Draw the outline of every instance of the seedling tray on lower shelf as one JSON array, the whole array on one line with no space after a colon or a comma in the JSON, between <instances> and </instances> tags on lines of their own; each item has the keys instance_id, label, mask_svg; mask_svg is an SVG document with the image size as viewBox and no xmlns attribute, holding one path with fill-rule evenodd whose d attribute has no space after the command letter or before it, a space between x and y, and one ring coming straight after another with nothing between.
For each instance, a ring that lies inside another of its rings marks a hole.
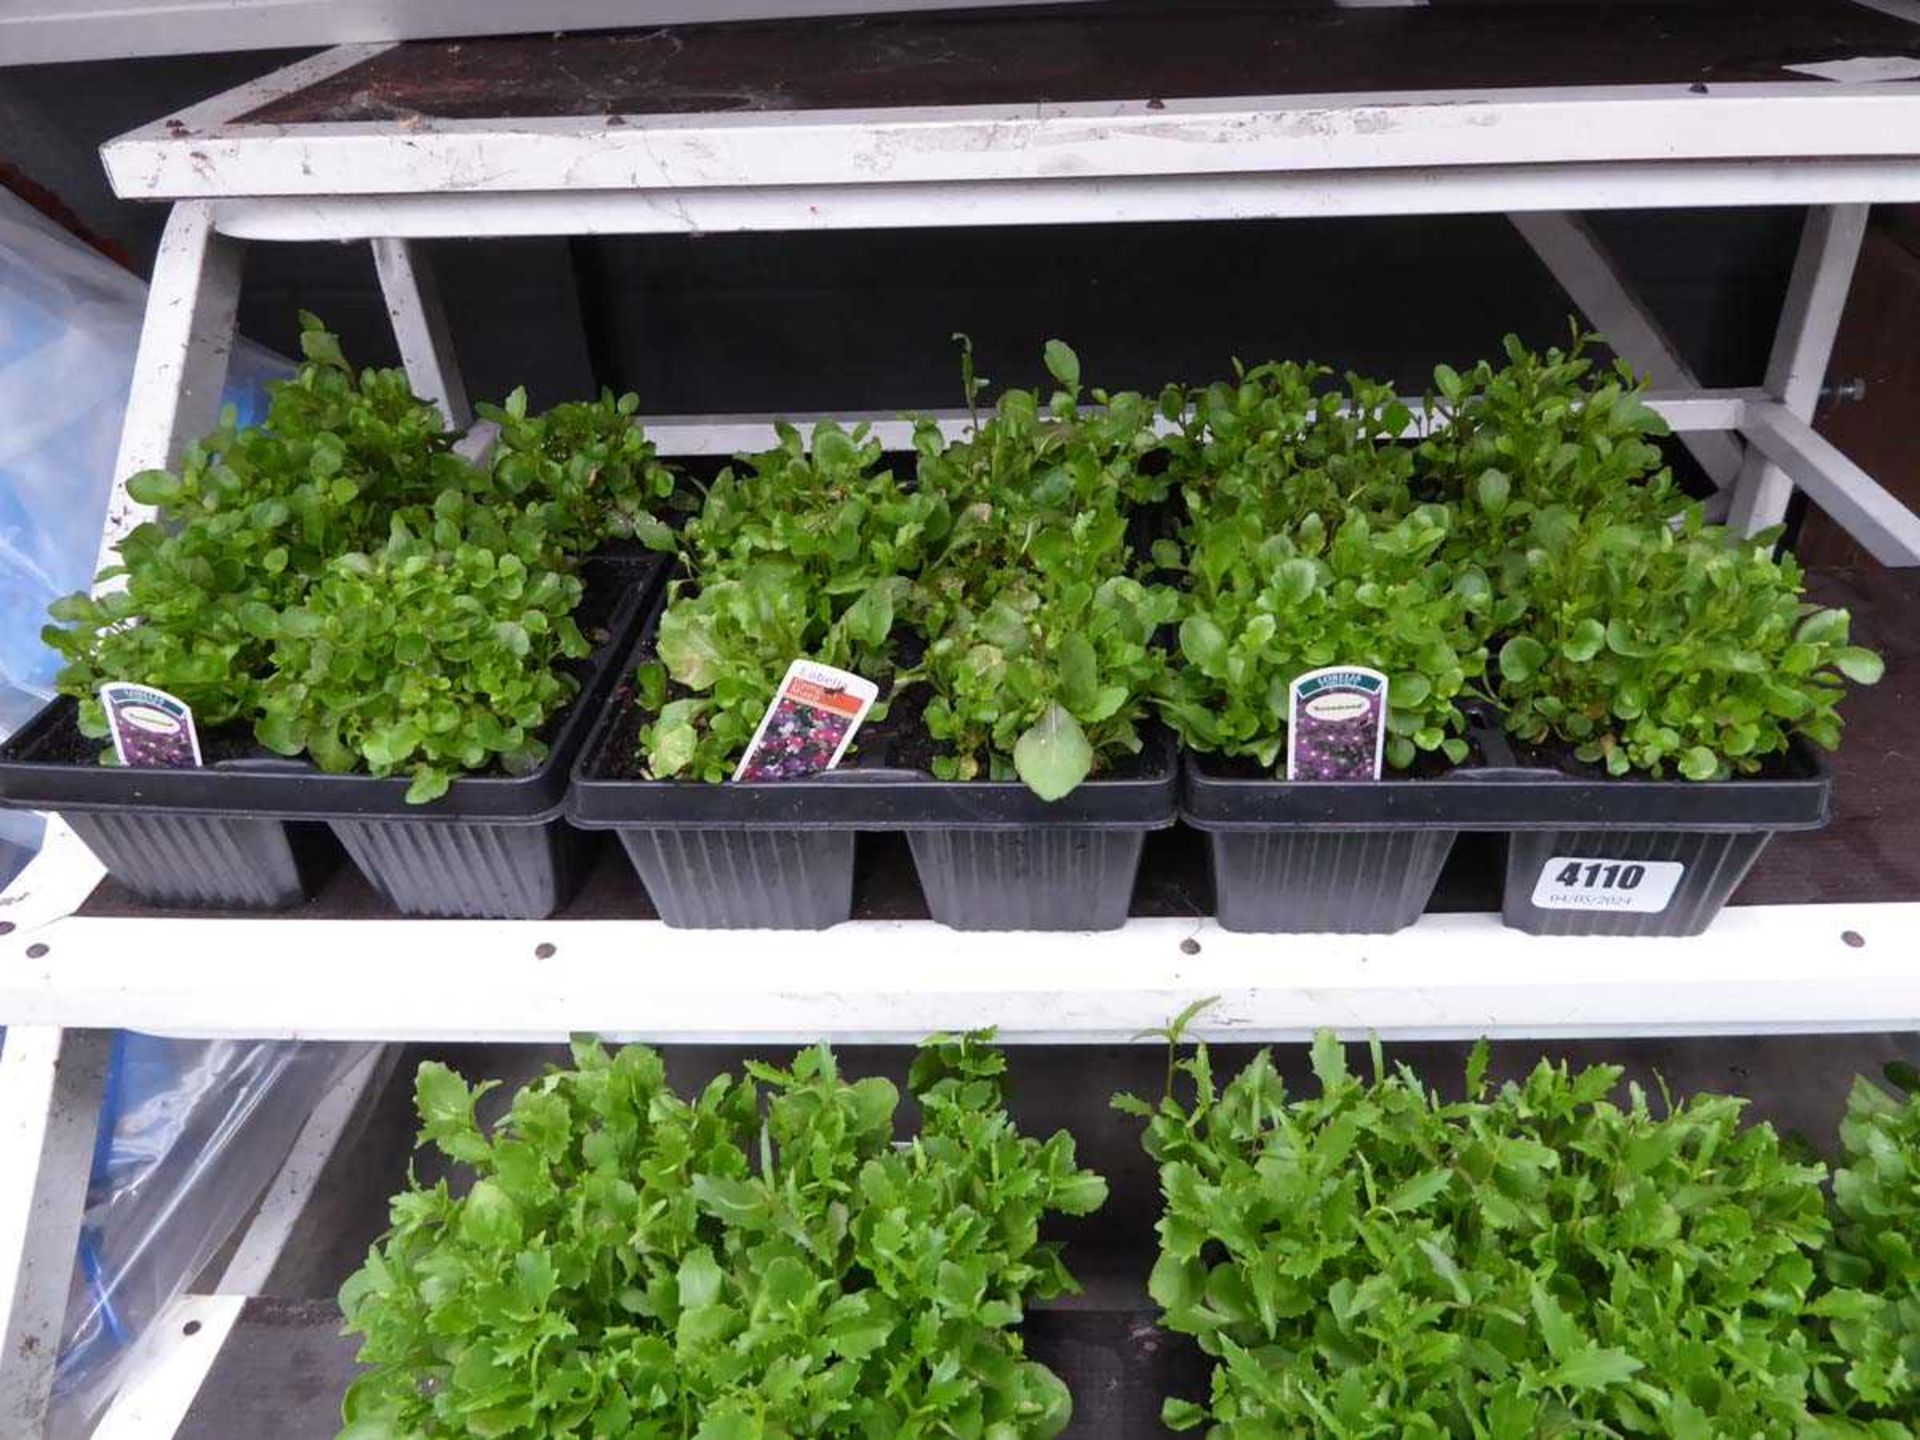
<instances>
[{"instance_id":1,"label":"seedling tray on lower shelf","mask_svg":"<svg viewBox=\"0 0 1920 1440\"><path fill-rule=\"evenodd\" d=\"M588 560L581 571L587 587L576 616L586 634L603 636L581 670L581 691L552 725L547 759L527 776L485 774L456 777L443 798L423 806L405 803L408 778L325 773L303 760L256 754L190 770L144 769L71 762L63 757L97 750L102 743L77 737L77 705L65 696L44 708L0 749L0 804L59 812L118 881L156 905L276 910L302 903L337 864L342 847L372 883L403 914L526 919L547 917L571 896L584 871L584 838L562 820L567 774L614 677L611 661L625 650L665 567L657 556Z\"/></svg>"},{"instance_id":2,"label":"seedling tray on lower shelf","mask_svg":"<svg viewBox=\"0 0 1920 1440\"><path fill-rule=\"evenodd\" d=\"M1507 924L1535 934L1695 935L1710 924L1775 832L1822 827L1828 818L1831 778L1819 754L1800 741L1765 775L1710 782L1643 778L1583 778L1519 764L1499 732L1480 727L1473 742L1487 762L1438 777L1356 782L1302 782L1234 776L1200 756L1185 757L1180 817L1209 836L1219 921L1227 929L1280 933L1318 932L1387 933L1418 920L1460 832L1495 831L1508 837L1502 911Z\"/></svg>"},{"instance_id":3,"label":"seedling tray on lower shelf","mask_svg":"<svg viewBox=\"0 0 1920 1440\"><path fill-rule=\"evenodd\" d=\"M1119 928L1126 918L1145 835L1173 824L1177 757L1170 736L1156 730L1129 776L1088 780L1061 801L1045 802L1019 782L937 780L922 772L886 767L883 744L831 773L791 781L713 784L623 778L614 748L633 744L631 674L651 650L651 625L628 662L575 772L568 812L574 825L617 833L661 916L671 926L706 928L823 928L851 918L856 833L879 831L906 833L932 918L955 928L977 930L1078 930Z\"/></svg>"}]
</instances>

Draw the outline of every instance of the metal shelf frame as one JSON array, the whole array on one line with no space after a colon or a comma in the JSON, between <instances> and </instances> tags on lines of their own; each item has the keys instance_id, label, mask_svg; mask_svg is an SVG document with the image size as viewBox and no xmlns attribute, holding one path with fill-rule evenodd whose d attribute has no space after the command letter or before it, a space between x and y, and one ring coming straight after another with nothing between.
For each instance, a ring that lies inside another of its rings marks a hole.
<instances>
[{"instance_id":1,"label":"metal shelf frame","mask_svg":"<svg viewBox=\"0 0 1920 1440\"><path fill-rule=\"evenodd\" d=\"M414 242L426 238L1462 213L1506 213L1589 319L1658 386L1654 399L1721 489L1721 512L1750 532L1780 521L1797 487L1886 564L1920 564L1920 518L1810 428L1871 204L1920 201L1920 85L1805 82L1465 92L1258 96L1041 105L266 125L243 117L380 52L347 45L109 143L103 155L119 195L173 204L156 265L116 476L167 465L212 425L231 346L245 244L314 240L370 241L408 376L458 426L472 418L431 274ZM318 1038L551 1039L581 1029L660 1040L917 1039L932 1029L995 1023L1012 1042L1126 1042L1203 994L1222 997L1196 1031L1219 1038L1299 1037L1320 1027L1412 1037L1621 1035L1920 1028L1920 897L1882 904L1735 908L1696 940L1542 940L1503 930L1492 915L1433 916L1390 938L1228 935L1209 921L1135 920L1114 936L965 935L924 922L854 922L796 971L779 936L675 932L649 921L118 920L74 914L101 876L98 864L57 820L42 854L0 900L0 1020L11 1027L0 1065L0 1435L41 1434L98 1106L105 1026L172 1034ZM1763 386L1721 392L1701 388L1580 216L1587 209L1799 205L1808 215ZM666 453L726 453L772 438L766 416L709 416L648 421ZM102 554L148 514L119 486L112 495Z\"/></svg>"}]
</instances>

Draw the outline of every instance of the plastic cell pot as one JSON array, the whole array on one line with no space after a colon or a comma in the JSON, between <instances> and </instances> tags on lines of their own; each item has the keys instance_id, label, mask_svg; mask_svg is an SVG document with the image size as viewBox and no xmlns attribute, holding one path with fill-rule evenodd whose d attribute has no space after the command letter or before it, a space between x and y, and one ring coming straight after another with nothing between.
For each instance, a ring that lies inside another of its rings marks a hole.
<instances>
[{"instance_id":1,"label":"plastic cell pot","mask_svg":"<svg viewBox=\"0 0 1920 1440\"><path fill-rule=\"evenodd\" d=\"M1478 761L1438 777L1325 783L1242 777L1201 755L1185 755L1179 808L1184 822L1208 833L1219 923L1226 929L1270 933L1388 933L1412 924L1424 912L1458 833L1491 831L1507 836L1502 918L1510 926L1541 935L1691 935L1709 926L1774 833L1826 824L1831 778L1817 754L1799 742L1768 774L1719 782L1578 776L1518 764L1503 735L1489 724L1476 723L1470 736Z\"/></svg>"},{"instance_id":2,"label":"plastic cell pot","mask_svg":"<svg viewBox=\"0 0 1920 1440\"><path fill-rule=\"evenodd\" d=\"M445 796L427 805L406 804L407 778L323 773L304 761L251 755L196 769L136 769L71 762L76 746L77 706L64 696L43 709L0 749L0 804L60 812L115 879L152 904L196 908L270 910L295 906L311 896L345 852L396 910L407 915L542 919L568 900L582 877L587 838L571 831L563 819L567 775L613 677L612 661L625 651L665 567L657 557L590 560L582 567L587 589L576 617L604 636L582 669L581 690L552 727L547 758L527 776L465 775L455 778Z\"/></svg>"},{"instance_id":3,"label":"plastic cell pot","mask_svg":"<svg viewBox=\"0 0 1920 1440\"><path fill-rule=\"evenodd\" d=\"M576 770L568 807L574 825L616 832L664 922L675 927L821 929L852 917L855 838L862 831L905 832L931 915L940 923L966 930L1081 930L1118 928L1125 921L1145 834L1174 823L1177 756L1170 737L1156 733L1129 777L1088 781L1059 802L1044 802L1019 782L941 781L919 771L887 767L883 742L828 774L792 780L719 784L631 778L614 748L633 744L632 724L621 722L632 696L619 686ZM625 667L626 674L651 653L651 626Z\"/></svg>"},{"instance_id":4,"label":"plastic cell pot","mask_svg":"<svg viewBox=\"0 0 1920 1440\"><path fill-rule=\"evenodd\" d=\"M1776 833L1823 827L1829 820L1831 776L1821 755L1799 739L1767 774L1718 781L1636 778L1561 781L1540 799L1552 817L1529 816L1509 836L1503 896L1503 920L1511 927L1539 935L1682 936L1699 934L1712 923Z\"/></svg>"}]
</instances>

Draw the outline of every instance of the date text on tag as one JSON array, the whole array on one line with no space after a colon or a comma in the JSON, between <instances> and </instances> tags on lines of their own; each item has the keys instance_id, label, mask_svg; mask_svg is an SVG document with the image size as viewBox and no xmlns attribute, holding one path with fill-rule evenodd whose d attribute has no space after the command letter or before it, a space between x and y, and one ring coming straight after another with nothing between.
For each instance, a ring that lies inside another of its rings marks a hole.
<instances>
[{"instance_id":1,"label":"date text on tag","mask_svg":"<svg viewBox=\"0 0 1920 1440\"><path fill-rule=\"evenodd\" d=\"M1542 909L1630 913L1657 913L1665 910L1685 872L1685 864L1674 861L1627 861L1589 857L1554 856L1542 868L1532 894L1532 906Z\"/></svg>"},{"instance_id":2,"label":"date text on tag","mask_svg":"<svg viewBox=\"0 0 1920 1440\"><path fill-rule=\"evenodd\" d=\"M735 781L771 781L800 778L833 769L838 764L876 698L876 683L847 671L803 659L793 660L733 777Z\"/></svg>"}]
</instances>

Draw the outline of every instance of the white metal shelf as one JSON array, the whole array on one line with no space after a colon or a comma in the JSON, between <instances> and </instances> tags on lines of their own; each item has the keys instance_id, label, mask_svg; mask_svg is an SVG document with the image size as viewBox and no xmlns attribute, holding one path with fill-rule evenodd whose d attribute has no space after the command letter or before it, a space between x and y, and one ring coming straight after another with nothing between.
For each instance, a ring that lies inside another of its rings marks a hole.
<instances>
[{"instance_id":1,"label":"white metal shelf","mask_svg":"<svg viewBox=\"0 0 1920 1440\"><path fill-rule=\"evenodd\" d=\"M250 118L324 84L357 100L356 67L382 59L383 47L343 47L125 136L104 152L118 194L176 203L157 261L117 474L168 465L216 416L246 242L369 239L413 387L464 425L468 407L418 238L1506 212L1583 311L1644 371L1740 525L1777 521L1798 486L1889 563L1920 563L1920 520L1808 426L1872 203L1920 200L1920 85L1765 80L1361 90L1211 95L1153 88L1062 103L752 106L745 111L443 116L401 106L389 120ZM432 1039L551 1039L576 1031L679 1041L916 1040L929 1031L996 1024L1010 1041L1126 1042L1202 996L1220 996L1196 1031L1219 1039L1300 1037L1322 1027L1399 1036L1562 1036L1920 1029L1920 895L1878 904L1734 907L1705 936L1684 940L1539 939L1503 929L1493 915L1433 915L1394 937L1247 936L1198 920L1136 920L1110 935L960 934L923 921L857 922L819 934L675 931L640 920L477 921L118 918L77 914L100 868L58 824L46 852L0 900L0 1021L17 1027L0 1067L0 1301L9 1317L0 1369L0 1436L40 1434L99 1090L98 1027L123 1026L167 1034ZM1811 206L1764 388L1703 391L1575 210L1750 205ZM727 453L764 435L764 416L662 421L658 434L674 453ZM107 547L144 513L119 491L110 505ZM1423 51L1347 49L1407 68ZM1395 23L1453 24L1439 6ZM1556 45L1542 61L1585 63L1577 48Z\"/></svg>"},{"instance_id":2,"label":"white metal shelf","mask_svg":"<svg viewBox=\"0 0 1920 1440\"><path fill-rule=\"evenodd\" d=\"M1920 928L1920 903L1733 907L1702 938L1659 940L1531 937L1503 927L1495 914L1430 915L1395 936L1253 935L1225 932L1210 920L1134 919L1118 932L967 934L927 921L854 921L824 932L674 931L653 920L493 921L77 918L0 941L0 1011L25 1024L129 1028L161 1034L266 1038L551 1041L576 1033L687 1043L807 1042L828 1035L847 1042L914 1043L935 1031L996 1026L1010 1043L1122 1043L1139 1040L1197 998L1220 996L1195 1030L1214 1039L1302 1039L1323 1028L1400 1038L1553 1037L1920 1029L1920 974L1910 943Z\"/></svg>"}]
</instances>

